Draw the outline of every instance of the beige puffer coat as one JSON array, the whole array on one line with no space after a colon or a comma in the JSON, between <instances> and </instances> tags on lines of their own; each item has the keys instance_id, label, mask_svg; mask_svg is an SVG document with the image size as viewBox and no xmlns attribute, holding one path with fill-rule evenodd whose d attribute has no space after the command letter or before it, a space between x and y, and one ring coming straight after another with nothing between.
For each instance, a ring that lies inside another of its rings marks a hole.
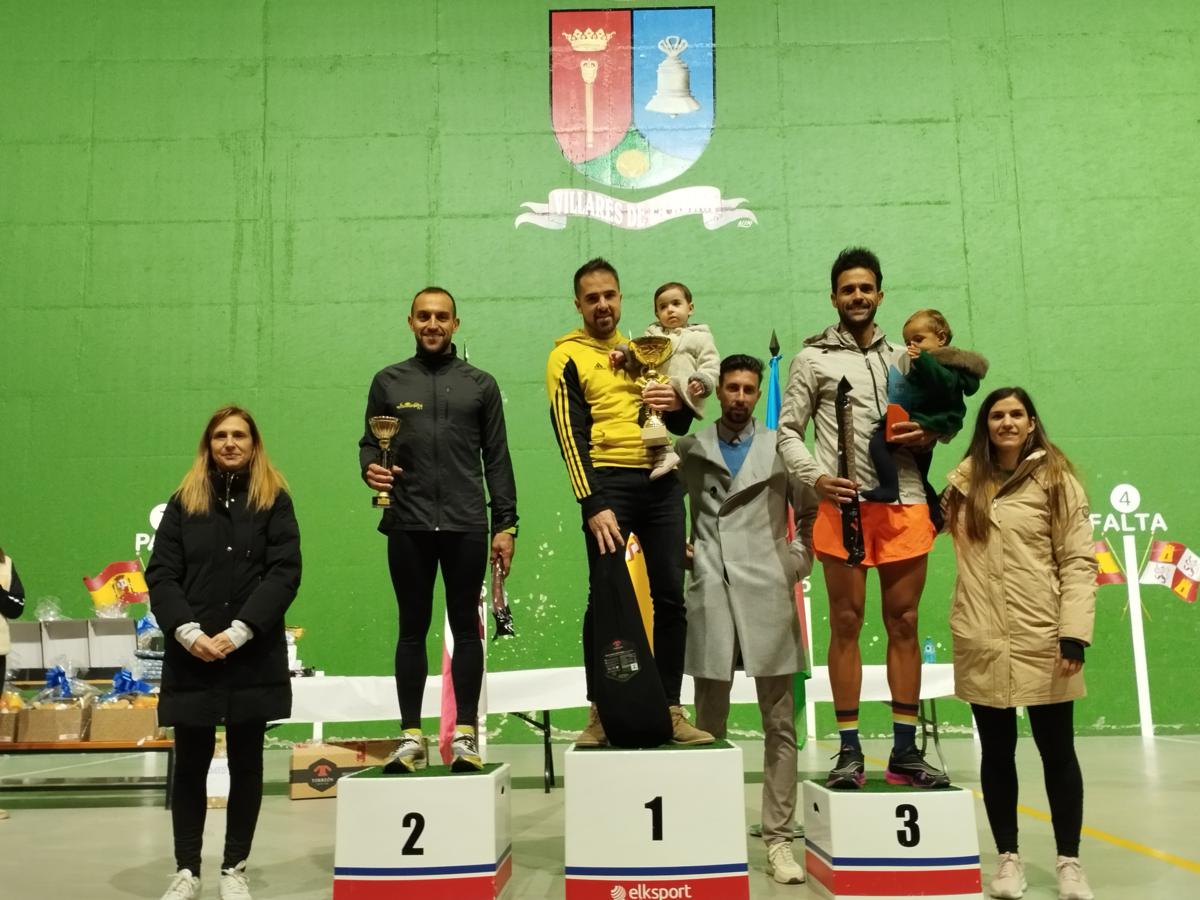
<instances>
[{"instance_id":1,"label":"beige puffer coat","mask_svg":"<svg viewBox=\"0 0 1200 900\"><path fill-rule=\"evenodd\" d=\"M1083 672L1064 678L1058 674L1059 638L1071 638L1090 645L1093 632L1096 562L1086 496L1078 480L1068 475L1062 491L1063 511L1051 510L1042 465L1046 453L1037 451L1026 458L995 494L986 541L971 542L961 521L953 535L957 563L957 574L951 616L956 694L963 701L1001 708L1058 703L1084 696ZM948 491L967 492L971 464L966 460L948 475Z\"/></svg>"}]
</instances>

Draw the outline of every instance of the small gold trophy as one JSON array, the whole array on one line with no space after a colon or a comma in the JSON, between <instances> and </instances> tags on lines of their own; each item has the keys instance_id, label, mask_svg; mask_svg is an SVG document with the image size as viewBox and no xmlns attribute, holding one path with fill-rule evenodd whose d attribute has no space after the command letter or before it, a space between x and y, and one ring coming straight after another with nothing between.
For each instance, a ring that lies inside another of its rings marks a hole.
<instances>
[{"instance_id":1,"label":"small gold trophy","mask_svg":"<svg viewBox=\"0 0 1200 900\"><path fill-rule=\"evenodd\" d=\"M673 347L671 340L664 336L644 336L629 340L631 356L642 366L642 376L637 383L642 388L651 383L668 384L669 380L658 372L657 368L670 357ZM644 445L648 447L666 446L669 442L668 432L658 412L643 404L643 426L641 434Z\"/></svg>"},{"instance_id":2,"label":"small gold trophy","mask_svg":"<svg viewBox=\"0 0 1200 900\"><path fill-rule=\"evenodd\" d=\"M381 451L380 465L390 471L389 460L389 449L391 440L397 432L400 424L398 418L389 416L374 416L369 419L368 423L372 433L379 442ZM385 489L377 492L372 499L372 506L378 508L385 508L391 505L389 491Z\"/></svg>"}]
</instances>

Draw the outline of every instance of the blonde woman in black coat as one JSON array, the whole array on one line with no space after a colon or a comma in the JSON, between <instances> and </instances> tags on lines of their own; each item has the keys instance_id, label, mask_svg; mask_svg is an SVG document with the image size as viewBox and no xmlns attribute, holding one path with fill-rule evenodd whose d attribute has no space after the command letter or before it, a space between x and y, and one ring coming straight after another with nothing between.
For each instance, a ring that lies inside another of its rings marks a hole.
<instances>
[{"instance_id":1,"label":"blonde woman in black coat","mask_svg":"<svg viewBox=\"0 0 1200 900\"><path fill-rule=\"evenodd\" d=\"M206 775L214 752L216 725L225 726L231 780L224 854L218 885L221 900L249 900L246 866L261 803L263 742L267 722L290 715L291 697L283 618L299 587L301 571L299 531L284 476L269 462L258 428L248 411L231 405L216 411L208 422L191 468L170 500L158 530L147 574L152 610L167 639L159 711L160 722L175 728L176 760L172 814L177 871L162 900L189 900L200 896L200 857L206 809Z\"/></svg>"}]
</instances>

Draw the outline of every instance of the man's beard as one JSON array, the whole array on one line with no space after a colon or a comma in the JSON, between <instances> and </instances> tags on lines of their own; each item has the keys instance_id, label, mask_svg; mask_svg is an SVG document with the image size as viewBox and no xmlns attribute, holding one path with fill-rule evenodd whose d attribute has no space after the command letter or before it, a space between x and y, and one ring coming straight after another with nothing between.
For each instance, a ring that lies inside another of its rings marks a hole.
<instances>
[{"instance_id":1,"label":"man's beard","mask_svg":"<svg viewBox=\"0 0 1200 900\"><path fill-rule=\"evenodd\" d=\"M872 307L867 318L860 322L856 322L849 317L849 310L839 308L838 312L840 323L848 329L853 328L865 328L869 326L873 323L877 311L877 307Z\"/></svg>"},{"instance_id":2,"label":"man's beard","mask_svg":"<svg viewBox=\"0 0 1200 900\"><path fill-rule=\"evenodd\" d=\"M452 339L448 337L444 338L445 342L439 349L433 350L428 350L423 343L419 334L416 338L416 355L426 357L436 357L444 355L449 351L451 345Z\"/></svg>"}]
</instances>

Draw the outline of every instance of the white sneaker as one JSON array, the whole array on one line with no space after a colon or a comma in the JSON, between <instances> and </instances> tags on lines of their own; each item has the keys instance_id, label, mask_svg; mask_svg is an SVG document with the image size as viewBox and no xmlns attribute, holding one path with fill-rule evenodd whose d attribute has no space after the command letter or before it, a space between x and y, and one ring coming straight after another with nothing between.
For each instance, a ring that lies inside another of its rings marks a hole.
<instances>
[{"instance_id":1,"label":"white sneaker","mask_svg":"<svg viewBox=\"0 0 1200 900\"><path fill-rule=\"evenodd\" d=\"M185 868L180 870L174 875L170 884L160 900L192 900L199 897L201 883L199 877L194 876L190 870Z\"/></svg>"},{"instance_id":2,"label":"white sneaker","mask_svg":"<svg viewBox=\"0 0 1200 900\"><path fill-rule=\"evenodd\" d=\"M803 869L793 856L791 841L781 840L769 844L767 848L768 863L766 871L777 883L786 884L799 884L805 882L805 874Z\"/></svg>"},{"instance_id":3,"label":"white sneaker","mask_svg":"<svg viewBox=\"0 0 1200 900\"><path fill-rule=\"evenodd\" d=\"M1093 900L1094 895L1088 883L1078 858L1057 856L1056 869L1059 900Z\"/></svg>"},{"instance_id":4,"label":"white sneaker","mask_svg":"<svg viewBox=\"0 0 1200 900\"><path fill-rule=\"evenodd\" d=\"M1006 852L1000 855L997 871L991 883L989 892L991 897L1003 900L1018 900L1022 897L1027 886L1023 865L1017 853Z\"/></svg>"},{"instance_id":5,"label":"white sneaker","mask_svg":"<svg viewBox=\"0 0 1200 900\"><path fill-rule=\"evenodd\" d=\"M410 773L427 766L427 751L424 738L419 728L402 731L397 747L385 762L383 769L384 774L401 774Z\"/></svg>"},{"instance_id":6,"label":"white sneaker","mask_svg":"<svg viewBox=\"0 0 1200 900\"><path fill-rule=\"evenodd\" d=\"M249 891L249 879L245 872L246 866L246 861L242 861L234 867L221 870L218 887L218 897L222 900L253 900Z\"/></svg>"}]
</instances>

